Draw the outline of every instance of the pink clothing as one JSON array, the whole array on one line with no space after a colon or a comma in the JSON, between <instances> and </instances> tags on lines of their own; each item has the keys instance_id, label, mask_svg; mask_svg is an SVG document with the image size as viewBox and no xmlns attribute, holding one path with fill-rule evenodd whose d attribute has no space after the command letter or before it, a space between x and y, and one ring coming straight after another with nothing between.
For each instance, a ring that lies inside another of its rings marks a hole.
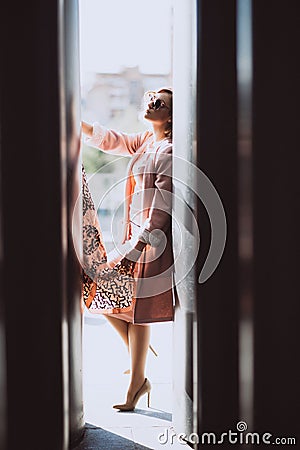
<instances>
[{"instance_id":1,"label":"pink clothing","mask_svg":"<svg viewBox=\"0 0 300 450\"><path fill-rule=\"evenodd\" d=\"M134 303L134 313L121 313L114 316L136 323L146 323L151 322L173 320L174 260L172 246L171 218L172 208L172 144L167 140L155 143L151 132L132 134L120 133L106 128L95 123L93 129L93 135L86 143L114 155L131 156L127 169L127 176L125 188L124 225L124 235L123 242L138 238L147 244L135 267L135 275L137 282L136 297Z\"/></svg>"}]
</instances>

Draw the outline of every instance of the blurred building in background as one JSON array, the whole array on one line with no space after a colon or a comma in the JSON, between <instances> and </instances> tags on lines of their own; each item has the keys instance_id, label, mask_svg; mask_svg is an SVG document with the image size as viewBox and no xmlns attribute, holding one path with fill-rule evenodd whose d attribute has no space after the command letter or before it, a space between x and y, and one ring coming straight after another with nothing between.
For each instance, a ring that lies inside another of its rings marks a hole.
<instances>
[{"instance_id":1,"label":"blurred building in background","mask_svg":"<svg viewBox=\"0 0 300 450\"><path fill-rule=\"evenodd\" d=\"M134 67L124 67L119 73L105 73L83 74L81 82L82 88L82 109L83 117L88 121L97 121L104 125L122 127L122 131L133 132L145 129L145 124L138 118L142 108L142 98L145 91L150 90L155 90L162 86L171 86L171 74L150 74L142 73L137 65Z\"/></svg>"}]
</instances>

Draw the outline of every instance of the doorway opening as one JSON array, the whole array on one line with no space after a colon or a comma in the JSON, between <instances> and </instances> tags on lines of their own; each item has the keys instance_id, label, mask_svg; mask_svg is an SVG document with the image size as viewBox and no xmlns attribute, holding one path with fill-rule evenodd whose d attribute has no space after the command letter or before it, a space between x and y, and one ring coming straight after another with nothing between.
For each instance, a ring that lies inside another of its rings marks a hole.
<instances>
[{"instance_id":1,"label":"doorway opening","mask_svg":"<svg viewBox=\"0 0 300 450\"><path fill-rule=\"evenodd\" d=\"M101 2L97 0L80 0L80 52L82 120L91 123L97 122L108 128L130 133L147 130L146 125L140 118L141 102L144 92L173 85L173 0L145 2L138 0ZM133 412L123 414L113 409L112 405L124 401L129 382L129 358L127 350L120 337L103 315L93 314L85 307L83 333L83 391L85 419L90 426L102 428L113 441L122 438L136 443L144 448L161 448L159 437L172 427L173 389L173 322L151 324L151 348L148 353L146 372L152 384L150 409L146 407L146 397L142 398ZM124 180L128 157L112 156L87 145L83 141L82 146L83 163L87 173L91 192L96 206L105 246L108 252L113 248L111 225L114 215L123 213L118 206L122 203L124 195ZM172 448L176 448L176 443L172 442ZM177 448L182 448L182 442Z\"/></svg>"}]
</instances>

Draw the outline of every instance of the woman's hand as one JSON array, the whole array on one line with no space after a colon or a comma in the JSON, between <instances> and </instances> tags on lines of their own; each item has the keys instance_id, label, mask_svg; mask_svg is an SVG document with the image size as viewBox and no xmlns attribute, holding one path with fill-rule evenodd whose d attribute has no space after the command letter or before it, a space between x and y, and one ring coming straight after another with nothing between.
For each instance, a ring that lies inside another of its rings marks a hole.
<instances>
[{"instance_id":1,"label":"woman's hand","mask_svg":"<svg viewBox=\"0 0 300 450\"><path fill-rule=\"evenodd\" d=\"M147 244L141 241L138 241L134 247L128 252L120 262L121 264L127 268L131 268L130 267L134 268L137 262L141 255L143 250Z\"/></svg>"},{"instance_id":2,"label":"woman's hand","mask_svg":"<svg viewBox=\"0 0 300 450\"><path fill-rule=\"evenodd\" d=\"M82 132L86 135L90 137L92 137L93 131L93 126L90 124L86 122L82 121L81 123L82 127Z\"/></svg>"},{"instance_id":3,"label":"woman's hand","mask_svg":"<svg viewBox=\"0 0 300 450\"><path fill-rule=\"evenodd\" d=\"M125 257L120 261L120 263L123 268L124 266L127 271L131 268L133 270L134 270L136 263L136 262L130 260Z\"/></svg>"}]
</instances>

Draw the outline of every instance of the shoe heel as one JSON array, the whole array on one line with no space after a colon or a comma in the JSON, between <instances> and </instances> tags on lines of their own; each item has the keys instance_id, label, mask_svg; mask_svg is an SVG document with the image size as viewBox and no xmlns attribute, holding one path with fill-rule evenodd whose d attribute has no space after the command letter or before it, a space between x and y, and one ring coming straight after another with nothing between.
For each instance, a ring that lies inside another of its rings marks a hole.
<instances>
[{"instance_id":1,"label":"shoe heel","mask_svg":"<svg viewBox=\"0 0 300 450\"><path fill-rule=\"evenodd\" d=\"M149 344L149 348L150 350L154 355L154 356L158 357L158 353L156 351L152 346L153 345Z\"/></svg>"},{"instance_id":2,"label":"shoe heel","mask_svg":"<svg viewBox=\"0 0 300 450\"><path fill-rule=\"evenodd\" d=\"M147 394L147 407L150 408L150 390Z\"/></svg>"}]
</instances>

